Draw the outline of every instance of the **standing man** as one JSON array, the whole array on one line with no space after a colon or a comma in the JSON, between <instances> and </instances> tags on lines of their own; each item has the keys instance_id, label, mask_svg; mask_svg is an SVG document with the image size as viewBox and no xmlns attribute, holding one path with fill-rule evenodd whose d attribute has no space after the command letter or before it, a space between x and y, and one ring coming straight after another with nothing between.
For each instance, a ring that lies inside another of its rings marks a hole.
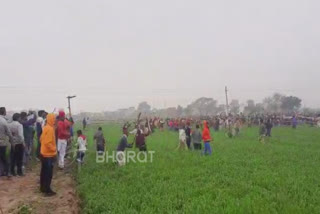
<instances>
[{"instance_id":1,"label":"standing man","mask_svg":"<svg viewBox=\"0 0 320 214\"><path fill-rule=\"evenodd\" d=\"M58 147L58 156L59 162L58 160L58 165L60 169L64 169L64 160L66 153L67 143L70 136L70 126L69 122L65 119L65 112L63 111L59 111L59 114L57 128L57 135L58 139L57 143Z\"/></svg>"},{"instance_id":2,"label":"standing man","mask_svg":"<svg viewBox=\"0 0 320 214\"><path fill-rule=\"evenodd\" d=\"M70 149L72 148L72 144L74 135L74 131L73 128L74 122L72 117L68 118L70 119L65 119L66 123L67 122L69 129L69 134L70 134L68 139L67 142L66 156L67 158L69 157L70 159Z\"/></svg>"},{"instance_id":3,"label":"standing man","mask_svg":"<svg viewBox=\"0 0 320 214\"><path fill-rule=\"evenodd\" d=\"M219 130L220 126L220 122L219 117L216 117L215 120L214 125L214 129L217 133Z\"/></svg>"},{"instance_id":4,"label":"standing man","mask_svg":"<svg viewBox=\"0 0 320 214\"><path fill-rule=\"evenodd\" d=\"M185 130L186 138L186 143L189 150L191 149L191 133L190 122L187 122L187 125Z\"/></svg>"},{"instance_id":5,"label":"standing man","mask_svg":"<svg viewBox=\"0 0 320 214\"><path fill-rule=\"evenodd\" d=\"M11 159L11 173L13 176L17 176L16 175L15 167L17 167L17 172L18 176L23 176L22 166L23 162L24 151L25 145L24 139L23 128L22 124L19 122L20 118L20 114L16 113L15 113L12 118L13 121L9 124L9 127L12 134L12 140Z\"/></svg>"},{"instance_id":6,"label":"standing man","mask_svg":"<svg viewBox=\"0 0 320 214\"><path fill-rule=\"evenodd\" d=\"M126 163L125 153L124 152L126 148L132 148L132 145L130 144L128 144L128 135L129 133L127 128L125 127L123 127L123 134L122 138L121 138L117 148L116 158L119 165L120 166L124 166Z\"/></svg>"},{"instance_id":7,"label":"standing man","mask_svg":"<svg viewBox=\"0 0 320 214\"><path fill-rule=\"evenodd\" d=\"M85 117L84 117L82 122L83 128L83 130L85 130L87 125L87 121Z\"/></svg>"},{"instance_id":8,"label":"standing man","mask_svg":"<svg viewBox=\"0 0 320 214\"><path fill-rule=\"evenodd\" d=\"M197 123L196 128L196 129L197 130L193 131L192 135L192 139L194 150L201 150L201 145L202 137L201 133L199 129L200 129L200 127Z\"/></svg>"},{"instance_id":9,"label":"standing man","mask_svg":"<svg viewBox=\"0 0 320 214\"><path fill-rule=\"evenodd\" d=\"M137 131L137 132L135 140L136 146L137 147L138 147L140 151L142 151L146 152L147 150L145 139L145 136L139 128Z\"/></svg>"},{"instance_id":10,"label":"standing man","mask_svg":"<svg viewBox=\"0 0 320 214\"><path fill-rule=\"evenodd\" d=\"M40 138L41 144L41 161L40 186L40 191L46 195L47 196L53 196L57 194L51 189L51 184L53 172L54 160L57 153L56 147L55 132L55 115L53 114L48 114L47 119L47 124L44 126L42 134Z\"/></svg>"},{"instance_id":11,"label":"standing man","mask_svg":"<svg viewBox=\"0 0 320 214\"><path fill-rule=\"evenodd\" d=\"M265 125L266 129L266 135L267 137L271 137L271 131L273 127L273 124L271 118L267 119L267 121Z\"/></svg>"},{"instance_id":12,"label":"standing man","mask_svg":"<svg viewBox=\"0 0 320 214\"><path fill-rule=\"evenodd\" d=\"M207 121L204 121L204 126L202 134L202 138L204 143L204 155L210 154L209 155L213 154L211 149L210 143L212 139L211 138L210 132Z\"/></svg>"},{"instance_id":13,"label":"standing man","mask_svg":"<svg viewBox=\"0 0 320 214\"><path fill-rule=\"evenodd\" d=\"M266 126L263 119L261 117L260 121L259 132L259 139L260 143L264 143L263 144L265 143L266 131L267 133L266 129Z\"/></svg>"},{"instance_id":14,"label":"standing man","mask_svg":"<svg viewBox=\"0 0 320 214\"><path fill-rule=\"evenodd\" d=\"M100 126L94 136L94 141L95 139L97 151L99 155L104 153L105 149L105 138L101 127Z\"/></svg>"},{"instance_id":15,"label":"standing man","mask_svg":"<svg viewBox=\"0 0 320 214\"><path fill-rule=\"evenodd\" d=\"M25 143L26 146L24 150L25 155L24 156L24 160L25 166L31 158L31 156L33 148L33 134L34 128L33 126L36 121L36 117L35 112L33 115L29 115L29 117L26 112L21 112L20 116L21 120L20 121L23 126L23 130Z\"/></svg>"},{"instance_id":16,"label":"standing man","mask_svg":"<svg viewBox=\"0 0 320 214\"><path fill-rule=\"evenodd\" d=\"M86 119L86 127L89 127L90 123L90 118L88 116Z\"/></svg>"},{"instance_id":17,"label":"standing man","mask_svg":"<svg viewBox=\"0 0 320 214\"><path fill-rule=\"evenodd\" d=\"M292 121L292 128L295 129L296 129L297 125L297 121L296 116L293 116Z\"/></svg>"},{"instance_id":18,"label":"standing man","mask_svg":"<svg viewBox=\"0 0 320 214\"><path fill-rule=\"evenodd\" d=\"M38 117L36 123L37 142L38 143L36 152L36 156L39 160L40 156L40 152L41 148L40 150L41 145L40 141L40 137L42 133L42 130L45 124L45 114L46 114L44 110L40 110L39 112L38 110Z\"/></svg>"},{"instance_id":19,"label":"standing man","mask_svg":"<svg viewBox=\"0 0 320 214\"><path fill-rule=\"evenodd\" d=\"M12 141L12 137L7 121L5 117L6 115L6 111L5 107L0 107L0 162L1 162L3 166L3 170L2 175L5 176L9 176L9 165L8 160L6 154L7 147L10 141L11 143Z\"/></svg>"},{"instance_id":20,"label":"standing man","mask_svg":"<svg viewBox=\"0 0 320 214\"><path fill-rule=\"evenodd\" d=\"M159 121L159 127L160 131L162 131L163 133L164 129L164 125L165 123L163 119L161 118Z\"/></svg>"}]
</instances>

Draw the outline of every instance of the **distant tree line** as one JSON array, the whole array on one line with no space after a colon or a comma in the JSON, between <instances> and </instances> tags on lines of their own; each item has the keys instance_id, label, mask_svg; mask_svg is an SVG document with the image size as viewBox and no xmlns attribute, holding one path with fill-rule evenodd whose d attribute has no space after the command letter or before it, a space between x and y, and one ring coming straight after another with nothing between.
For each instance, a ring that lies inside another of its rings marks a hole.
<instances>
[{"instance_id":1,"label":"distant tree line","mask_svg":"<svg viewBox=\"0 0 320 214\"><path fill-rule=\"evenodd\" d=\"M180 106L161 109L152 108L147 102L140 102L137 108L132 107L125 109L120 109L116 111L112 112L105 112L105 116L109 118L115 119L124 118L135 118L138 113L141 112L145 115L153 116L166 117L178 117L201 116L211 116L225 114L227 109L225 104L220 104L214 98L202 97L197 99L185 107ZM301 108L302 104L302 100L295 96L288 96L276 93L271 96L264 98L262 102L256 103L254 100L250 99L245 103L241 105L238 100L234 99L229 102L228 112L234 115L242 113L246 115L269 113L277 113L285 114L289 115L295 113L300 112L307 115L312 115L320 113L320 111L315 109L307 108Z\"/></svg>"}]
</instances>

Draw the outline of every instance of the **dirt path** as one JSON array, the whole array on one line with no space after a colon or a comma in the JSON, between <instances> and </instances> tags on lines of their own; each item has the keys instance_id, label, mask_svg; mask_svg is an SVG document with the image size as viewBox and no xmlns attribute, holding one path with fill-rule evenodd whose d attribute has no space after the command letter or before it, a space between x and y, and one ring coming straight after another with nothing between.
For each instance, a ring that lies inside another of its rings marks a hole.
<instances>
[{"instance_id":1,"label":"dirt path","mask_svg":"<svg viewBox=\"0 0 320 214\"><path fill-rule=\"evenodd\" d=\"M39 163L33 170L26 173L26 176L22 177L11 177L13 178L0 177L0 214L15 213L34 213L45 214L58 213L75 214L79 213L78 201L75 191L75 183L71 175L63 171L56 171L55 169L52 185L52 189L57 192L57 195L53 197L44 197L39 190L39 185L40 177L39 179L40 168L39 170Z\"/></svg>"}]
</instances>

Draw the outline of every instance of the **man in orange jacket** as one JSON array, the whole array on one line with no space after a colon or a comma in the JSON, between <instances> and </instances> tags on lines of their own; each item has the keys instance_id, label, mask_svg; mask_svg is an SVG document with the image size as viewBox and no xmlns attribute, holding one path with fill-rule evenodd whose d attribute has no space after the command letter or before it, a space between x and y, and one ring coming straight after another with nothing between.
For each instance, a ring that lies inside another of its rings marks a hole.
<instances>
[{"instance_id":1,"label":"man in orange jacket","mask_svg":"<svg viewBox=\"0 0 320 214\"><path fill-rule=\"evenodd\" d=\"M202 138L204 143L205 150L204 148L204 155L209 154L210 156L212 152L211 148L210 143L212 139L211 138L209 127L207 121L204 121L204 126L202 134Z\"/></svg>"},{"instance_id":2,"label":"man in orange jacket","mask_svg":"<svg viewBox=\"0 0 320 214\"><path fill-rule=\"evenodd\" d=\"M55 158L57 153L55 135L55 115L53 114L48 114L47 117L47 123L44 127L40 138L41 146L41 164L42 162L40 177L40 191L46 195L47 196L51 196L56 195L56 193L52 191L51 186L52 177L53 173L53 166Z\"/></svg>"}]
</instances>

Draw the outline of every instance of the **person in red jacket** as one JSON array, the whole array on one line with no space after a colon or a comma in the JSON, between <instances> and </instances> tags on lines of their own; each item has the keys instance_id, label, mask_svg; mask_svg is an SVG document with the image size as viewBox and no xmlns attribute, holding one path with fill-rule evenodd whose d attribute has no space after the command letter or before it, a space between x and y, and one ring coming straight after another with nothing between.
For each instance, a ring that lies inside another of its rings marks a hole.
<instances>
[{"instance_id":1,"label":"person in red jacket","mask_svg":"<svg viewBox=\"0 0 320 214\"><path fill-rule=\"evenodd\" d=\"M57 136L58 140L57 143L58 147L59 159L58 164L60 169L63 169L64 167L64 160L66 153L67 144L68 140L70 137L70 125L71 125L69 121L65 119L65 113L62 111L60 111L59 114L57 126Z\"/></svg>"},{"instance_id":2,"label":"person in red jacket","mask_svg":"<svg viewBox=\"0 0 320 214\"><path fill-rule=\"evenodd\" d=\"M208 155L207 154L211 155L212 154L211 145L210 147L210 142L212 141L209 128L207 121L204 121L204 126L202 134L202 138L204 143L204 155Z\"/></svg>"}]
</instances>

